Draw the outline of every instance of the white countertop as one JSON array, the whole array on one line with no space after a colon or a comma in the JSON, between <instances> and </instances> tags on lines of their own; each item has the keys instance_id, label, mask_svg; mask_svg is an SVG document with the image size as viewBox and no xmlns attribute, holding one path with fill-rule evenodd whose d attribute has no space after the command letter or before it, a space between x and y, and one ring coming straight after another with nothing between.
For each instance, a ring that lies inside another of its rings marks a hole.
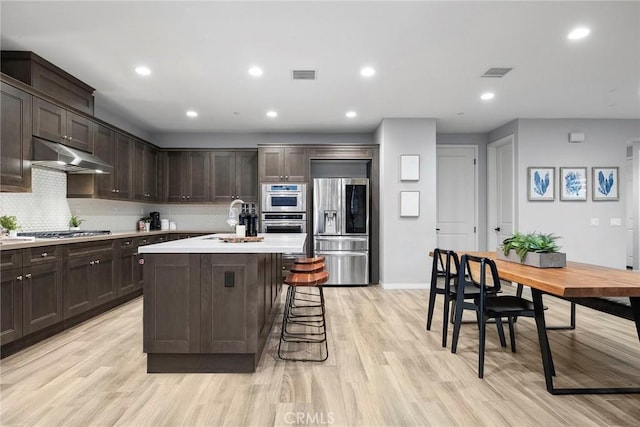
<instances>
[{"instance_id":1,"label":"white countertop","mask_svg":"<svg viewBox=\"0 0 640 427\"><path fill-rule=\"evenodd\" d=\"M139 247L139 254L152 253L156 254L161 253L303 253L307 233L301 233L299 234L287 233L280 234L276 233L270 233L268 234L258 234L265 239L261 242L228 243L218 239L221 236L234 236L229 234L213 234L186 239L172 241Z\"/></svg>"}]
</instances>

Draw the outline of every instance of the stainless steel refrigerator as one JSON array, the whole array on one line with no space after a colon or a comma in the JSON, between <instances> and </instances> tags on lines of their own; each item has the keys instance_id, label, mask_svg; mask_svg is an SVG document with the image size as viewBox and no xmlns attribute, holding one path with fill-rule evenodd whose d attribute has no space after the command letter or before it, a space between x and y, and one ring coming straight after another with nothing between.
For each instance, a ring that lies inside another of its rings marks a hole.
<instances>
[{"instance_id":1,"label":"stainless steel refrigerator","mask_svg":"<svg viewBox=\"0 0 640 427\"><path fill-rule=\"evenodd\" d=\"M313 182L313 210L314 256L325 256L326 269L329 273L329 280L327 284L336 285L369 285L369 178L316 178Z\"/></svg>"}]
</instances>

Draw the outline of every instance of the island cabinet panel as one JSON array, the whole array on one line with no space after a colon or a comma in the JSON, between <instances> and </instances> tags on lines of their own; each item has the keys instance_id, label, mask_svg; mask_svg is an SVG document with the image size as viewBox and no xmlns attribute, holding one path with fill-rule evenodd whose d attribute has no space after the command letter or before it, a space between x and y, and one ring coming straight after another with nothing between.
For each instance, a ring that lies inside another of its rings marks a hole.
<instances>
[{"instance_id":1,"label":"island cabinet panel","mask_svg":"<svg viewBox=\"0 0 640 427\"><path fill-rule=\"evenodd\" d=\"M279 270L281 254L260 253L144 253L144 350L147 354L147 372L254 372L278 311L280 298L273 299L274 293L279 294L282 281Z\"/></svg>"},{"instance_id":2,"label":"island cabinet panel","mask_svg":"<svg viewBox=\"0 0 640 427\"><path fill-rule=\"evenodd\" d=\"M23 277L21 267L8 270L3 270L0 276L0 344L4 345L21 337L23 334L22 326L23 322L22 305L23 291L22 287Z\"/></svg>"},{"instance_id":3,"label":"island cabinet panel","mask_svg":"<svg viewBox=\"0 0 640 427\"><path fill-rule=\"evenodd\" d=\"M256 296L250 294L257 293L257 287L253 284L257 283L257 255L245 256L217 254L215 255L202 255L201 262L201 352L232 353L240 353L255 352L256 328L248 326L255 324L257 314L255 304Z\"/></svg>"},{"instance_id":4,"label":"island cabinet panel","mask_svg":"<svg viewBox=\"0 0 640 427\"><path fill-rule=\"evenodd\" d=\"M143 328L144 338L143 343L144 351L148 353L199 353L200 346L200 256L185 254L170 254L166 256L146 256L144 272L144 317Z\"/></svg>"}]
</instances>

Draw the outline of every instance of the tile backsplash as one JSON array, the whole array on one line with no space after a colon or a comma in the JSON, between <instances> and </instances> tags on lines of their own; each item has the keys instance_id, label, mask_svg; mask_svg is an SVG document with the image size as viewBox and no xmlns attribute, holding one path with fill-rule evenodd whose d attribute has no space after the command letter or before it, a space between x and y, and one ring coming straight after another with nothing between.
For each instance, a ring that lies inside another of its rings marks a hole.
<instances>
[{"instance_id":1,"label":"tile backsplash","mask_svg":"<svg viewBox=\"0 0 640 427\"><path fill-rule=\"evenodd\" d=\"M66 199L66 173L39 168L32 168L32 193L0 193L0 215L15 215L23 231L47 231L68 229L68 222L71 215L77 215L84 220L80 229L91 230L134 231L139 218L146 216L152 211L160 212L161 218L176 222L178 230L195 230L232 231L226 223L228 205L197 204L191 205L155 204L125 201L117 201L97 199Z\"/></svg>"},{"instance_id":2,"label":"tile backsplash","mask_svg":"<svg viewBox=\"0 0 640 427\"><path fill-rule=\"evenodd\" d=\"M0 193L0 215L12 215L16 216L22 231L63 230L68 229L68 223L71 213L66 197L66 173L39 168L32 168L32 193Z\"/></svg>"}]
</instances>

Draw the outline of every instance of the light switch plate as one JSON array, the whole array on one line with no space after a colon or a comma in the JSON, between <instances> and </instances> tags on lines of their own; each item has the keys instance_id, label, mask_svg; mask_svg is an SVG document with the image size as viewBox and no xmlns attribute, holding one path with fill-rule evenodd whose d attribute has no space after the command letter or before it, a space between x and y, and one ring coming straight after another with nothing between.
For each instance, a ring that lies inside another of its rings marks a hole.
<instances>
[{"instance_id":1,"label":"light switch plate","mask_svg":"<svg viewBox=\"0 0 640 427\"><path fill-rule=\"evenodd\" d=\"M610 218L610 226L615 227L620 227L621 225L621 219L619 218Z\"/></svg>"},{"instance_id":2,"label":"light switch plate","mask_svg":"<svg viewBox=\"0 0 640 427\"><path fill-rule=\"evenodd\" d=\"M592 227L599 226L599 218L591 218L590 223L590 224Z\"/></svg>"}]
</instances>

